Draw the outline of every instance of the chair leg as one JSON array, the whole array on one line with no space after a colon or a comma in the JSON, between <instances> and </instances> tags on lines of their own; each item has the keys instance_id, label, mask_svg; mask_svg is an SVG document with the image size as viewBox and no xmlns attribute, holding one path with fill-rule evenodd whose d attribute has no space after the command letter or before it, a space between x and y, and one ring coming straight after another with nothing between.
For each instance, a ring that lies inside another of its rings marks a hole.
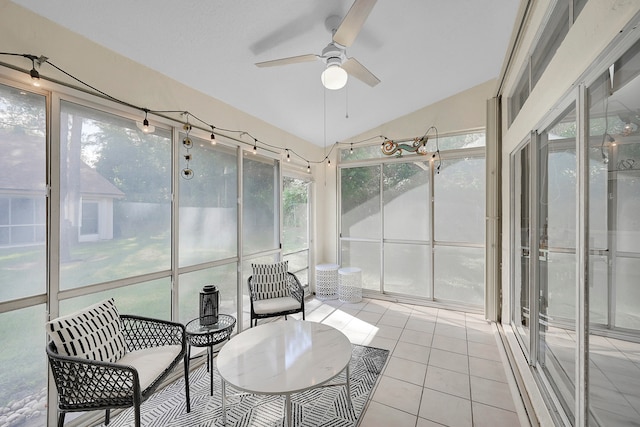
<instances>
[{"instance_id":1,"label":"chair leg","mask_svg":"<svg viewBox=\"0 0 640 427\"><path fill-rule=\"evenodd\" d=\"M65 414L64 412L60 412L58 418L58 427L62 427L64 426Z\"/></svg>"},{"instance_id":2,"label":"chair leg","mask_svg":"<svg viewBox=\"0 0 640 427\"><path fill-rule=\"evenodd\" d=\"M190 349L190 345L188 351L185 355L184 365L185 387L185 391L186 403L187 413L189 413L191 408L190 407L190 396L189 373L189 367Z\"/></svg>"},{"instance_id":3,"label":"chair leg","mask_svg":"<svg viewBox=\"0 0 640 427\"><path fill-rule=\"evenodd\" d=\"M110 409L106 409L105 412L105 426L109 424L110 422Z\"/></svg>"},{"instance_id":4,"label":"chair leg","mask_svg":"<svg viewBox=\"0 0 640 427\"><path fill-rule=\"evenodd\" d=\"M141 409L139 404L136 404L134 408L135 423L135 427L140 427L141 425Z\"/></svg>"}]
</instances>

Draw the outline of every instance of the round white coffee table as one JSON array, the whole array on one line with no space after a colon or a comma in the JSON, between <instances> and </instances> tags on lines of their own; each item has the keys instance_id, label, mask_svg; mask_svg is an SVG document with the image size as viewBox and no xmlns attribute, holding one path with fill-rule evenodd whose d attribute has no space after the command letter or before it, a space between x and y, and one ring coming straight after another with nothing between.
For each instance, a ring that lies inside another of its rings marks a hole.
<instances>
[{"instance_id":1,"label":"round white coffee table","mask_svg":"<svg viewBox=\"0 0 640 427\"><path fill-rule=\"evenodd\" d=\"M223 422L226 426L226 383L242 391L254 394L285 395L286 401L286 425L291 427L291 394L326 384L346 369L346 382L334 385L345 385L348 398L350 398L349 367L352 351L352 346L348 338L341 332L334 328L320 323L290 320L264 324L247 330L233 337L220 351L217 358L217 367L222 380L222 404Z\"/></svg>"}]
</instances>

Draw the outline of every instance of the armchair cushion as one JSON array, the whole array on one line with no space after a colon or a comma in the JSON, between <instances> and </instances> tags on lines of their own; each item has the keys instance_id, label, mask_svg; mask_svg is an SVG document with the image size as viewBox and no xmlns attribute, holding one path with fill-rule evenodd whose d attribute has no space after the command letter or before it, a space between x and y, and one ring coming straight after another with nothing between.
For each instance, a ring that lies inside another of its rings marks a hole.
<instances>
[{"instance_id":1,"label":"armchair cushion","mask_svg":"<svg viewBox=\"0 0 640 427\"><path fill-rule=\"evenodd\" d=\"M167 368L180 354L182 350L182 346L178 345L165 345L165 346L146 348L130 352L124 355L121 359L117 361L117 365L123 365L135 368L138 372L141 390L146 390L156 379L160 377Z\"/></svg>"},{"instance_id":2,"label":"armchair cushion","mask_svg":"<svg viewBox=\"0 0 640 427\"><path fill-rule=\"evenodd\" d=\"M300 309L301 303L293 297L287 296L285 297L281 297L254 301L253 306L254 312L257 314L263 314L272 313L287 312L293 310Z\"/></svg>"},{"instance_id":3,"label":"armchair cushion","mask_svg":"<svg viewBox=\"0 0 640 427\"><path fill-rule=\"evenodd\" d=\"M112 298L90 306L77 312L47 322L47 330L59 353L63 355L80 357L92 360L111 362L116 362L126 354L126 348L122 330L121 320L113 299Z\"/></svg>"},{"instance_id":4,"label":"armchair cushion","mask_svg":"<svg viewBox=\"0 0 640 427\"><path fill-rule=\"evenodd\" d=\"M252 291L254 300L262 300L276 298L286 297L290 295L290 291L288 287L288 261L284 261L272 264L252 264L252 268L254 284Z\"/></svg>"}]
</instances>

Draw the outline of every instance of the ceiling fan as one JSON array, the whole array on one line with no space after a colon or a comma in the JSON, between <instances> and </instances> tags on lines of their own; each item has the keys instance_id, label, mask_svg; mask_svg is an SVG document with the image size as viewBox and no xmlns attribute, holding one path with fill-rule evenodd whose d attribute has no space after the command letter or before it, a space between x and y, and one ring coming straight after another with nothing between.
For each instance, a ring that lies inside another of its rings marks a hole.
<instances>
[{"instance_id":1,"label":"ceiling fan","mask_svg":"<svg viewBox=\"0 0 640 427\"><path fill-rule=\"evenodd\" d=\"M377 0L355 0L349 11L343 19L334 15L328 17L325 22L325 26L332 34L332 41L323 49L321 54L308 54L261 62L254 64L259 67L269 67L321 60L327 65L321 76L321 81L326 88L334 90L344 87L349 74L372 87L376 86L381 81L355 58L347 57L346 48L352 45L360 31Z\"/></svg>"}]
</instances>

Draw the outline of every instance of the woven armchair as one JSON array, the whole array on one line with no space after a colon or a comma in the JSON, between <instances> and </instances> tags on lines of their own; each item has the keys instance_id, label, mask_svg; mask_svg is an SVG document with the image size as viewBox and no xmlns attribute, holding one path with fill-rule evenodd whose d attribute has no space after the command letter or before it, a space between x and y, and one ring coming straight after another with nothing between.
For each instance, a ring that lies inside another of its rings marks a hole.
<instances>
[{"instance_id":1,"label":"woven armchair","mask_svg":"<svg viewBox=\"0 0 640 427\"><path fill-rule=\"evenodd\" d=\"M113 363L60 354L54 342L50 341L46 350L58 393L58 427L63 427L66 412L105 410L105 424L109 424L110 409L134 407L134 421L136 427L140 427L140 406L156 389L163 380L182 359L186 361L187 347L184 324L130 315L120 315L122 330L126 347L126 354L119 360ZM190 412L189 386L185 386L187 412ZM185 384L188 384L188 363L184 363Z\"/></svg>"},{"instance_id":2,"label":"woven armchair","mask_svg":"<svg viewBox=\"0 0 640 427\"><path fill-rule=\"evenodd\" d=\"M251 327L257 324L258 319L261 319L280 316L285 316L285 320L289 314L302 313L303 320L305 320L304 301L304 290L295 274L287 271L287 288L290 295L283 297L258 299L255 287L254 276L250 276L247 281L248 285L251 305Z\"/></svg>"}]
</instances>

